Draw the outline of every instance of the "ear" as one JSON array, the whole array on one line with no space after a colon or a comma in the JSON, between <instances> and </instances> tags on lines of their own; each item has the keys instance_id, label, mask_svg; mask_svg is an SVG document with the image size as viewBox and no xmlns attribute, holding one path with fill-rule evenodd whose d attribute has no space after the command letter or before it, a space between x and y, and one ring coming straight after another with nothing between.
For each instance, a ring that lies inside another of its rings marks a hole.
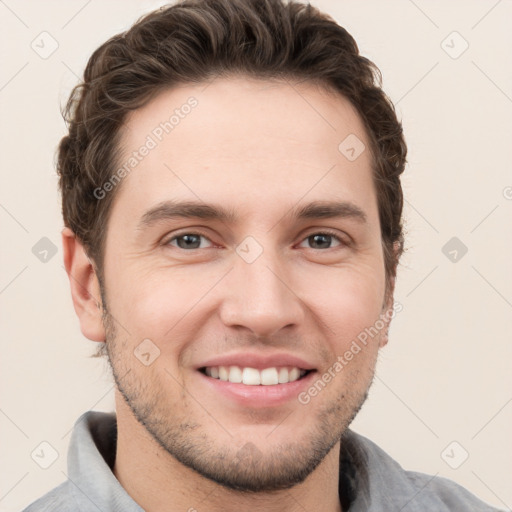
<instances>
[{"instance_id":1,"label":"ear","mask_svg":"<svg viewBox=\"0 0 512 512\"><path fill-rule=\"evenodd\" d=\"M383 305L382 311L380 317L384 323L384 327L380 330L379 347L381 348L385 346L389 341L388 336L389 332L389 328L391 320L394 316L394 293L396 277L394 276L389 278L389 279L386 291L386 296Z\"/></svg>"},{"instance_id":2,"label":"ear","mask_svg":"<svg viewBox=\"0 0 512 512\"><path fill-rule=\"evenodd\" d=\"M401 242L395 241L392 247L394 264L392 269L393 275L387 279L385 296L381 314L381 318L385 324L380 335L379 345L382 349L388 342L389 327L391 320L400 309L395 310L394 294L396 279L396 273L402 247ZM398 303L398 308L402 307L400 303Z\"/></svg>"},{"instance_id":3,"label":"ear","mask_svg":"<svg viewBox=\"0 0 512 512\"><path fill-rule=\"evenodd\" d=\"M85 337L92 341L105 342L105 332L102 320L102 308L99 282L94 268L84 248L75 235L67 226L62 232L62 239L65 268L69 278L72 297L75 311L80 321L81 331Z\"/></svg>"}]
</instances>

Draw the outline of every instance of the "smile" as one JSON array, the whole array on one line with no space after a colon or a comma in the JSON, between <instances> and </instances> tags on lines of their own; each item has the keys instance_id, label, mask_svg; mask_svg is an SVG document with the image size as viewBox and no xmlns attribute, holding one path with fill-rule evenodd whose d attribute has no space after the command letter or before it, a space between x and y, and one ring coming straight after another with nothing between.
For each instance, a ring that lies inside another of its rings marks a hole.
<instances>
[{"instance_id":1,"label":"smile","mask_svg":"<svg viewBox=\"0 0 512 512\"><path fill-rule=\"evenodd\" d=\"M230 366L210 366L199 369L207 376L227 382L244 384L250 386L261 385L266 386L290 383L298 380L307 374L309 370L304 370L297 367L271 367L260 370L250 367Z\"/></svg>"}]
</instances>

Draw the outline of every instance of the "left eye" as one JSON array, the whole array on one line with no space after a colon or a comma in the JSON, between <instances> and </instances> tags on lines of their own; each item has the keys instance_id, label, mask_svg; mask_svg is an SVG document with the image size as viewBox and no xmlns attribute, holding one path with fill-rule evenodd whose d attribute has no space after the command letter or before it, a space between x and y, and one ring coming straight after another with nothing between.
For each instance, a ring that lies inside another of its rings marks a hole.
<instances>
[{"instance_id":1,"label":"left eye","mask_svg":"<svg viewBox=\"0 0 512 512\"><path fill-rule=\"evenodd\" d=\"M198 249L206 247L201 244L201 239L209 241L209 239L203 235L196 233L186 233L181 235L176 236L169 240L168 244L185 250L190 249ZM314 245L313 249L329 249L334 238L339 247L345 244L336 234L318 232L307 236L302 243L307 242Z\"/></svg>"},{"instance_id":2,"label":"left eye","mask_svg":"<svg viewBox=\"0 0 512 512\"><path fill-rule=\"evenodd\" d=\"M338 246L344 245L344 242L336 235L329 233L325 233L319 232L321 233L316 233L309 235L305 238L303 242L308 241L317 247L311 247L314 249L328 249L332 247L325 247L330 246L330 242L334 239L338 242Z\"/></svg>"}]
</instances>

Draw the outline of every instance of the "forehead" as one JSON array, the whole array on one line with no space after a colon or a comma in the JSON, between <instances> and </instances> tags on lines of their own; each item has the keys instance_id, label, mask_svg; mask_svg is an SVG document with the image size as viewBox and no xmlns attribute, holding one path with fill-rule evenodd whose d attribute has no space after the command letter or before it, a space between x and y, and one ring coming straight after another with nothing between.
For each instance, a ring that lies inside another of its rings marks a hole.
<instances>
[{"instance_id":1,"label":"forehead","mask_svg":"<svg viewBox=\"0 0 512 512\"><path fill-rule=\"evenodd\" d=\"M130 212L141 212L144 208L172 198L190 199L229 204L232 209L248 210L259 205L260 215L276 213L279 206L293 205L303 198L310 200L329 199L357 199L376 214L376 203L372 176L369 143L364 126L354 107L342 96L310 83L297 84L285 81L267 81L239 77L226 79L217 79L210 83L181 85L162 92L146 105L128 115L122 131L120 166L129 169L116 201L130 203ZM265 211L261 211L261 204L266 204ZM131 158L133 166L126 166Z\"/></svg>"}]
</instances>

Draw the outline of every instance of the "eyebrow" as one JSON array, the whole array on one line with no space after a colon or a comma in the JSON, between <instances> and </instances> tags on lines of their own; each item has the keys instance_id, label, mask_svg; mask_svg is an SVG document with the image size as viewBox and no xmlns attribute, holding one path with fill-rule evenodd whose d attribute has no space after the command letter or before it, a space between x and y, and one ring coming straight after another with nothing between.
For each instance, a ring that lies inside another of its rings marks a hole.
<instances>
[{"instance_id":1,"label":"eyebrow","mask_svg":"<svg viewBox=\"0 0 512 512\"><path fill-rule=\"evenodd\" d=\"M177 201L169 200L158 204L147 211L143 214L138 225L138 229L148 228L159 221L176 218L194 218L208 220L217 220L229 224L234 224L237 219L235 211L218 205L194 201ZM343 201L315 201L303 206L293 208L284 216L290 216L298 220L311 219L346 218L350 218L362 223L367 223L367 216L361 208L351 202Z\"/></svg>"}]
</instances>

